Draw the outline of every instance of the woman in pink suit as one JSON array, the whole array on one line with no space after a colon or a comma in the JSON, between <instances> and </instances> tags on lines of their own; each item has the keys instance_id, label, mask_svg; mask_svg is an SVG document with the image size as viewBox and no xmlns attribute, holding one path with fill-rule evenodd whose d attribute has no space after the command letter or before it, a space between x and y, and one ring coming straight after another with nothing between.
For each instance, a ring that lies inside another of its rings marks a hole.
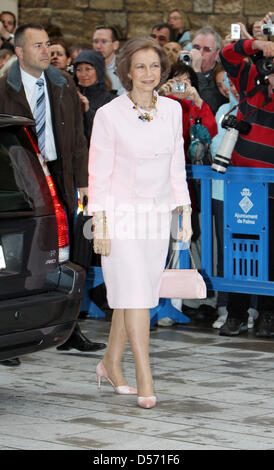
<instances>
[{"instance_id":1,"label":"woman in pink suit","mask_svg":"<svg viewBox=\"0 0 274 470\"><path fill-rule=\"evenodd\" d=\"M179 207L183 214L183 225L179 231L179 239L187 242L192 236L190 199L186 179L184 150L182 135L182 112L179 103L158 95L156 91L169 74L169 64L165 52L152 38L138 37L128 41L117 59L117 73L127 92L100 108L96 114L91 138L89 168L89 213L93 215L94 239L94 251L102 255L102 266L109 306L114 309L108 345L104 358L96 367L99 388L102 376L112 384L117 393L138 395L137 402L140 407L151 408L156 404L149 358L150 309L158 305L161 276L164 269L169 243L171 211ZM128 339L133 352L136 370L137 389L127 385L121 370L121 358Z\"/></svg>"}]
</instances>

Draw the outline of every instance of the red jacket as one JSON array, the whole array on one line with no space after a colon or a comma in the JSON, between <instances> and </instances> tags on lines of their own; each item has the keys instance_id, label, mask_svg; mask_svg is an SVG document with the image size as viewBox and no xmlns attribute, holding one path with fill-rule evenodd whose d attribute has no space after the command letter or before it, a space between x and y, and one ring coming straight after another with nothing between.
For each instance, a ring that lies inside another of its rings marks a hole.
<instances>
[{"instance_id":1,"label":"red jacket","mask_svg":"<svg viewBox=\"0 0 274 470\"><path fill-rule=\"evenodd\" d=\"M182 107L183 115L183 129L184 149L185 153L186 163L190 163L188 156L188 149L190 142L190 128L195 122L195 117L200 117L202 125L204 125L208 130L212 139L217 133L217 126L216 122L215 117L208 104L203 101L201 108L195 105L191 100L187 99L180 99L171 95L167 95L167 97L172 99L178 101ZM193 181L189 180L188 182L192 208L195 213L199 211L198 207L195 192L193 185Z\"/></svg>"},{"instance_id":2,"label":"red jacket","mask_svg":"<svg viewBox=\"0 0 274 470\"><path fill-rule=\"evenodd\" d=\"M185 154L187 157L187 152L190 141L190 133L189 135L190 128L195 122L195 117L200 117L202 125L204 125L208 130L212 139L217 133L217 126L216 122L215 117L208 104L203 101L202 104L201 109L197 106L190 100L186 99L181 99L177 98L172 95L168 95L168 97L177 101L181 104L183 112L183 133Z\"/></svg>"},{"instance_id":3,"label":"red jacket","mask_svg":"<svg viewBox=\"0 0 274 470\"><path fill-rule=\"evenodd\" d=\"M235 166L250 167L274 167L274 153L273 149L274 143L274 94L272 91L269 104L263 104L267 96L261 91L257 91L255 95L244 100L239 106L237 118L242 119L252 124L251 131L246 135L239 134L232 156L232 162ZM254 64L246 63L245 58L257 52L252 49L252 44L253 40L241 40L225 47L220 54L223 65L240 94L240 101L244 98L246 93L253 89L258 72ZM264 91L268 92L266 86Z\"/></svg>"}]
</instances>

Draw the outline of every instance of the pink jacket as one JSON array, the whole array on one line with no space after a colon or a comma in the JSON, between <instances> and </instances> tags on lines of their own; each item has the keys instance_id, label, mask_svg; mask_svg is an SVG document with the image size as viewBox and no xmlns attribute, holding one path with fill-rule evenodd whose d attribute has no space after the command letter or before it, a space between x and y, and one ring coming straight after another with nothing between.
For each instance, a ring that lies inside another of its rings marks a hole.
<instances>
[{"instance_id":1,"label":"pink jacket","mask_svg":"<svg viewBox=\"0 0 274 470\"><path fill-rule=\"evenodd\" d=\"M123 203L123 208L135 208L139 205L168 206L170 210L180 205L190 204L190 200L186 178L184 148L182 134L182 112L180 104L165 97L158 96L157 107L157 113L152 122L142 122L138 117L137 111L133 109L133 104L125 93L99 109L95 116L91 138L89 158L89 213L98 210L108 210L110 204L115 207Z\"/></svg>"}]
</instances>

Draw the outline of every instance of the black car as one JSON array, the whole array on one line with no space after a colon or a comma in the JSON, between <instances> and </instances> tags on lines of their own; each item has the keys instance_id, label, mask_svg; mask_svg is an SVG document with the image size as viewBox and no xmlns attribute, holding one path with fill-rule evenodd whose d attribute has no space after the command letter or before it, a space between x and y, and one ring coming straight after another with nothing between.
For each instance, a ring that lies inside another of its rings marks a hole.
<instances>
[{"instance_id":1,"label":"black car","mask_svg":"<svg viewBox=\"0 0 274 470\"><path fill-rule=\"evenodd\" d=\"M19 356L63 343L69 336L76 322L81 303L86 272L79 266L69 261L69 234L66 213L57 196L53 181L46 165L38 151L31 129L35 122L27 118L5 115L0 115L0 361Z\"/></svg>"}]
</instances>

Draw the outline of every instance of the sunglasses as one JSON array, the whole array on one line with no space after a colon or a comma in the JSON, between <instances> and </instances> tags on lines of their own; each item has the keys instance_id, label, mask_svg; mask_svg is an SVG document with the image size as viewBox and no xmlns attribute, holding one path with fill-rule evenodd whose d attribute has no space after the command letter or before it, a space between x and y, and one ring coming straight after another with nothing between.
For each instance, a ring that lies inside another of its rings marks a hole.
<instances>
[{"instance_id":1,"label":"sunglasses","mask_svg":"<svg viewBox=\"0 0 274 470\"><path fill-rule=\"evenodd\" d=\"M191 46L193 47L191 48L198 50L204 50L204 52L208 53L213 51L213 48L208 46L201 47L201 46L195 44Z\"/></svg>"}]
</instances>

